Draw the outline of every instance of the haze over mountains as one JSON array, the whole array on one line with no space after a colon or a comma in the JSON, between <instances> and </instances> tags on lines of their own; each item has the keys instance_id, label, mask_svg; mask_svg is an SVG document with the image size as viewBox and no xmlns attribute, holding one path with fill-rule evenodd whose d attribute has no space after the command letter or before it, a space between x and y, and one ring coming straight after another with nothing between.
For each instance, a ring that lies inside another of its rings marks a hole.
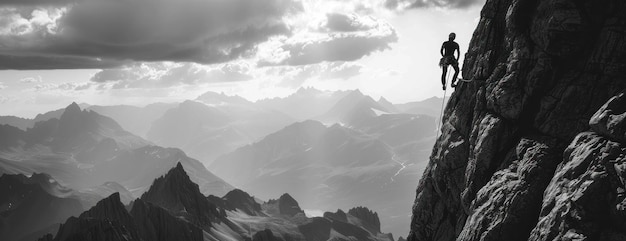
<instances>
[{"instance_id":1,"label":"haze over mountains","mask_svg":"<svg viewBox=\"0 0 626 241\"><path fill-rule=\"evenodd\" d=\"M0 169L2 173L30 175L34 172L49 174L65 185L71 188L80 189L101 185L107 182L117 182L133 192L140 193L147 189L152 180L162 174L177 162L181 162L192 174L194 181L200 184L203 191L223 194L233 188L216 176L207 171L199 161L189 158L180 150L155 146L149 142L122 129L113 119L99 114L93 111L81 110L77 104L73 103L66 108L59 119L54 118L36 123L33 128L23 131L14 127L6 125L0 126L0 132L12 133L12 135L3 135L4 142L9 144L0 149Z\"/></svg>"},{"instance_id":2,"label":"haze over mountains","mask_svg":"<svg viewBox=\"0 0 626 241\"><path fill-rule=\"evenodd\" d=\"M0 154L0 173L30 175L43 172L70 192L61 198L73 198L81 204L80 208L63 214L64 218L88 209L101 199L119 191L123 203L146 194L152 182L179 163L192 182L197 183L200 194L229 211L242 195L237 193L226 194L237 187L263 200L268 200L289 193L306 210L313 213L364 206L378 211L379 231L390 232L401 235L407 232L413 194L405 190L415 189L415 180L419 178L434 142L436 119L431 110L442 104L433 100L395 105L382 98L377 101L357 90L329 92L303 87L291 96L250 102L240 97L209 92L194 100L169 104L158 103L144 107L126 106L96 106L72 104L66 108L38 115L35 119L21 119L13 117L0 117ZM240 207L248 215L271 212L271 206L263 205L263 212L249 202ZM51 227L62 220L54 219L39 228L54 234ZM328 226L326 221L313 219L311 226ZM405 113L425 109L426 114ZM241 217L241 222L250 222L250 217ZM176 207L166 205L165 209L170 211ZM269 217L270 222L285 223ZM151 200L158 203L164 196ZM142 210L154 208L146 204ZM242 232L230 230L228 235ZM201 224L191 222L202 229ZM259 235L270 235L265 231Z\"/></svg>"},{"instance_id":3,"label":"haze over mountains","mask_svg":"<svg viewBox=\"0 0 626 241\"><path fill-rule=\"evenodd\" d=\"M198 185L192 182L180 163L155 180L147 192L127 206L121 202L119 193L115 193L100 201L94 206L81 214L70 217L58 228L56 235L51 233L39 236L41 241L57 240L61 241L72 240L107 240L111 241L124 240L324 240L332 239L347 240L351 237L360 240L383 241L393 241L392 235L380 233L380 222L377 214L364 207L353 208L341 219L330 217L307 218L299 207L297 202L287 194L283 194L280 198L260 204L246 192L239 190L233 190L221 198L213 196L207 197L201 194Z\"/></svg>"}]
</instances>

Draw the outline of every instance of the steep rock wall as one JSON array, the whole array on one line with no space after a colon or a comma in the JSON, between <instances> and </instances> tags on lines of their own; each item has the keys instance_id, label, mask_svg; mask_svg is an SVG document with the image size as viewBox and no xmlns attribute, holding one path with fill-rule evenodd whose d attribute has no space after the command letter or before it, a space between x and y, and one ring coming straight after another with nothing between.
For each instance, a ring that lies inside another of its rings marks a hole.
<instances>
[{"instance_id":1,"label":"steep rock wall","mask_svg":"<svg viewBox=\"0 0 626 241\"><path fill-rule=\"evenodd\" d=\"M626 98L622 92L626 87L626 3L622 0L487 0L463 63L463 77L474 81L460 84L452 95L445 110L442 131L435 145L428 165L418 185L410 232L408 240L599 240L626 240L626 156Z\"/></svg>"}]
</instances>

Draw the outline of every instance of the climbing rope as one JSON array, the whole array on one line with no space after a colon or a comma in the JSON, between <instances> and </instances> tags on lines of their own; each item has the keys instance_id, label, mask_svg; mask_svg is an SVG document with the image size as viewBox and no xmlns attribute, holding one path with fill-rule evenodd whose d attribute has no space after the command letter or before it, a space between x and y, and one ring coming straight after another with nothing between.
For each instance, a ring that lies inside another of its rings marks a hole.
<instances>
[{"instance_id":1,"label":"climbing rope","mask_svg":"<svg viewBox=\"0 0 626 241\"><path fill-rule=\"evenodd\" d=\"M440 128L442 127L441 124L444 121L442 120L444 108L446 95L447 87L444 90L444 95L442 100L442 104L440 112L440 116L436 132L437 134L441 131ZM450 73L451 72L447 71L445 81L444 86L447 86L447 81L450 75ZM447 68L448 68L448 66L444 67Z\"/></svg>"}]
</instances>

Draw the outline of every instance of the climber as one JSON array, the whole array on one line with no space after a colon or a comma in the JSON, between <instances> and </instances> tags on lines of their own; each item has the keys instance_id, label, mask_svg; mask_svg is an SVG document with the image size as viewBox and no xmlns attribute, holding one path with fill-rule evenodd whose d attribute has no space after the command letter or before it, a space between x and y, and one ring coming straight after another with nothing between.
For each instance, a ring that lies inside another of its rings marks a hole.
<instances>
[{"instance_id":1,"label":"climber","mask_svg":"<svg viewBox=\"0 0 626 241\"><path fill-rule=\"evenodd\" d=\"M451 87L456 87L456 82L458 75L459 71L458 60L460 54L459 45L454 41L456 37L456 33L449 33L449 40L443 43L440 52L442 56L441 61L440 59L439 65L443 71L441 79L444 91L446 88L446 76L448 68L448 64L453 66L455 72L453 77L451 81ZM456 50L456 58L454 53Z\"/></svg>"}]
</instances>

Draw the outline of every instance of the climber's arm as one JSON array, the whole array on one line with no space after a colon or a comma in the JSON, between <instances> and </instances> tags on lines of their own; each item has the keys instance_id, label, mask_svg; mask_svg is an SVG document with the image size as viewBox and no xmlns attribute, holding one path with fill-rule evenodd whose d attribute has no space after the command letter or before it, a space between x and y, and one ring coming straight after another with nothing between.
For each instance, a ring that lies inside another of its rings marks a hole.
<instances>
[{"instance_id":1,"label":"climber's arm","mask_svg":"<svg viewBox=\"0 0 626 241\"><path fill-rule=\"evenodd\" d=\"M442 45L440 51L441 56L443 57L444 55L444 47L445 43L443 44Z\"/></svg>"}]
</instances>

